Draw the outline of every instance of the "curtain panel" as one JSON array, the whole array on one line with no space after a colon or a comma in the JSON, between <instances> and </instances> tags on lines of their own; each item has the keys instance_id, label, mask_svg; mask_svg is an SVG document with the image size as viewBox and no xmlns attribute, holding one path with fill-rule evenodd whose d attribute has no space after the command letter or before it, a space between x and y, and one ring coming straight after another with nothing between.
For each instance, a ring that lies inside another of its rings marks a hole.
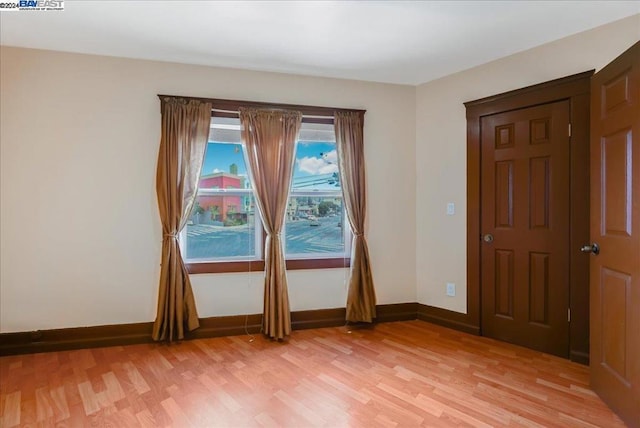
<instances>
[{"instance_id":1,"label":"curtain panel","mask_svg":"<svg viewBox=\"0 0 640 428\"><path fill-rule=\"evenodd\" d=\"M163 234L161 264L158 299L157 316L153 326L152 338L157 341L170 341L183 339L185 326L190 332L200 326L194 297L188 273L183 262L178 240L178 236L186 224L197 195L197 188L209 133L211 116L211 104L197 100L187 100L179 98L163 97L161 101L161 136L156 175L156 189Z\"/></svg>"},{"instance_id":2,"label":"curtain panel","mask_svg":"<svg viewBox=\"0 0 640 428\"><path fill-rule=\"evenodd\" d=\"M280 340L291 333L290 311L287 284L286 266L281 233L284 225L286 209L291 184L295 155L296 142L302 121L302 114L296 111L244 108L240 108L239 113L242 126L242 138L246 145L251 182L255 193L256 203L267 235L264 249L265 263L263 333L270 338Z\"/></svg>"},{"instance_id":3,"label":"curtain panel","mask_svg":"<svg viewBox=\"0 0 640 428\"><path fill-rule=\"evenodd\" d=\"M366 192L363 129L364 112L354 112L336 111L334 117L339 173L345 207L350 226L353 233L350 276L346 306L346 320L353 322L372 322L376 315L376 298L368 248L364 232L366 208Z\"/></svg>"}]
</instances>

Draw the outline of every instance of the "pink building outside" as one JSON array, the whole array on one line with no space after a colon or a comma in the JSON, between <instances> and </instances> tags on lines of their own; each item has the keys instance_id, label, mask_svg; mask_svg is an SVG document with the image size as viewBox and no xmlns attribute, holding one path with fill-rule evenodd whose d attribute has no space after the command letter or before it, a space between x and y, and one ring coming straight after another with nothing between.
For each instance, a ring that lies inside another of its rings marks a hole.
<instances>
[{"instance_id":1,"label":"pink building outside","mask_svg":"<svg viewBox=\"0 0 640 428\"><path fill-rule=\"evenodd\" d=\"M200 205L207 212L211 206L218 206L219 217L215 220L223 221L228 220L228 213L239 213L243 211L242 202L242 197L238 196L228 196L224 195L218 196L202 195L197 198ZM201 176L199 182L199 188L204 189L242 189L244 184L244 178L236 175L222 172Z\"/></svg>"}]
</instances>

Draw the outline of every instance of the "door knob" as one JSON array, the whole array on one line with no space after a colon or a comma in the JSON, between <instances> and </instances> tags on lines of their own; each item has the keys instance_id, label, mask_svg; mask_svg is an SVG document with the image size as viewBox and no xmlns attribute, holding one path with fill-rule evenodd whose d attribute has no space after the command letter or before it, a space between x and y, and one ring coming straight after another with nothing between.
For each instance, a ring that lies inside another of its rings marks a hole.
<instances>
[{"instance_id":1,"label":"door knob","mask_svg":"<svg viewBox=\"0 0 640 428\"><path fill-rule=\"evenodd\" d=\"M489 243L493 242L494 238L492 234L485 234L483 237L484 242Z\"/></svg>"},{"instance_id":2,"label":"door knob","mask_svg":"<svg viewBox=\"0 0 640 428\"><path fill-rule=\"evenodd\" d=\"M581 251L587 253L591 253L595 255L598 255L600 251L599 245L596 243L594 243L590 245L586 245L582 247L581 246Z\"/></svg>"}]
</instances>

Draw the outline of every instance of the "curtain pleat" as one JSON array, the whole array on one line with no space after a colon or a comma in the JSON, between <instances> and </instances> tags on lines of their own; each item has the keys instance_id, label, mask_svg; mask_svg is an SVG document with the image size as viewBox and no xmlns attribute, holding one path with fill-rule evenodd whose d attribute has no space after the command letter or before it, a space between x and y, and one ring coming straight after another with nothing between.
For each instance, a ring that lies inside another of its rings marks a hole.
<instances>
[{"instance_id":1,"label":"curtain pleat","mask_svg":"<svg viewBox=\"0 0 640 428\"><path fill-rule=\"evenodd\" d=\"M302 113L293 111L241 108L240 117L242 128L242 138L246 145L250 176L256 198L256 202L267 236L264 249L265 259L265 271L263 329L264 334L271 338L280 340L291 333L291 325L285 259L281 232L283 228L295 157L295 144L301 125Z\"/></svg>"},{"instance_id":2,"label":"curtain pleat","mask_svg":"<svg viewBox=\"0 0 640 428\"><path fill-rule=\"evenodd\" d=\"M346 308L346 320L353 322L372 322L376 315L376 298L368 248L364 232L366 208L366 192L363 129L363 113L357 112L336 112L334 118L339 171L344 203L351 229L353 233L351 260L351 267Z\"/></svg>"},{"instance_id":3,"label":"curtain pleat","mask_svg":"<svg viewBox=\"0 0 640 428\"><path fill-rule=\"evenodd\" d=\"M197 195L197 187L209 133L211 116L211 104L195 100L187 100L167 97L162 100L161 138L157 165L156 184L159 212L163 230L161 267L158 298L157 315L153 327L152 338L157 341L183 340L185 327L190 331L199 327L198 315L189 276L183 261L177 237L186 224Z\"/></svg>"}]
</instances>

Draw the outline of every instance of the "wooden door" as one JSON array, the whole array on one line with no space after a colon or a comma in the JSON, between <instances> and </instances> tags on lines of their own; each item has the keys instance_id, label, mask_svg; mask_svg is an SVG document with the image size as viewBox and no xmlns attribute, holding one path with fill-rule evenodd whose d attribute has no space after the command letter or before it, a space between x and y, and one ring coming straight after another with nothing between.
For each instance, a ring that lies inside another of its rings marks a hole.
<instances>
[{"instance_id":1,"label":"wooden door","mask_svg":"<svg viewBox=\"0 0 640 428\"><path fill-rule=\"evenodd\" d=\"M600 253L591 255L590 270L591 325L590 340L591 383L593 388L613 410L632 427L640 427L640 41L595 75L592 80L591 105L591 240L599 245Z\"/></svg>"},{"instance_id":2,"label":"wooden door","mask_svg":"<svg viewBox=\"0 0 640 428\"><path fill-rule=\"evenodd\" d=\"M568 358L569 342L569 324L568 319L569 295L570 190L569 101L560 101L487 116L481 118L481 230L483 237L481 253L482 303L482 331L484 335Z\"/></svg>"}]
</instances>

